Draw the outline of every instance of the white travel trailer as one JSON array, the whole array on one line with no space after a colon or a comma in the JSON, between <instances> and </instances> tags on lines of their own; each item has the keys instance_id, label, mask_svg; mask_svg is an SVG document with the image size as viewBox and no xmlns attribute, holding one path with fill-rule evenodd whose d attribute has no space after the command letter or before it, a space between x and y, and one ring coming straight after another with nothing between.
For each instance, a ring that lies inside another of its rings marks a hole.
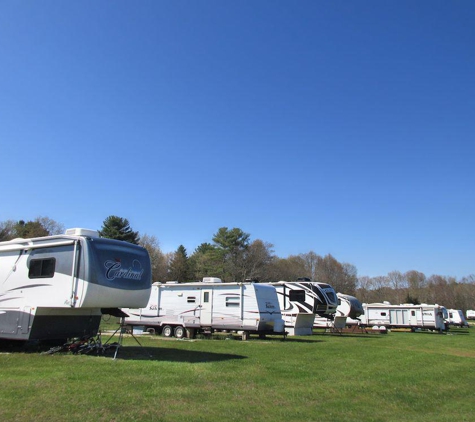
<instances>
[{"instance_id":1,"label":"white travel trailer","mask_svg":"<svg viewBox=\"0 0 475 422\"><path fill-rule=\"evenodd\" d=\"M381 303L363 304L364 314L360 316L360 326L367 327L376 326L380 327L383 326L387 328L409 328L413 331L417 329L421 329L436 330L440 332L448 330L448 324L446 324L447 312L445 308L439 305L421 304L417 305L411 304L392 305L388 302Z\"/></svg>"},{"instance_id":2,"label":"white travel trailer","mask_svg":"<svg viewBox=\"0 0 475 422\"><path fill-rule=\"evenodd\" d=\"M448 316L447 321L449 325L463 327L469 327L469 325L462 311L461 310L451 309L447 309Z\"/></svg>"},{"instance_id":3,"label":"white travel trailer","mask_svg":"<svg viewBox=\"0 0 475 422\"><path fill-rule=\"evenodd\" d=\"M174 336L180 338L187 336L192 337L199 332L211 332L215 330L234 330L243 331L243 339L251 333L262 334L285 334L284 326L275 288L268 285L248 282L240 283L222 283L220 279L211 277L205 277L202 282L184 283L173 282L163 283L153 283L148 303L144 308L136 309L122 309L129 316L124 319L126 324L133 327L141 327L145 330L152 329L166 337Z\"/></svg>"},{"instance_id":4,"label":"white travel trailer","mask_svg":"<svg viewBox=\"0 0 475 422\"><path fill-rule=\"evenodd\" d=\"M285 322L286 330L289 335L311 335L316 315L327 316L331 315L336 311L338 303L336 294L334 290L330 285L323 283L313 282L306 280L300 280L293 282L281 281L274 283L269 283L276 289L283 318Z\"/></svg>"},{"instance_id":5,"label":"white travel trailer","mask_svg":"<svg viewBox=\"0 0 475 422\"><path fill-rule=\"evenodd\" d=\"M336 317L342 325L354 325L359 323L359 317L365 313L361 302L356 297L340 293L337 293L338 303L335 314L330 318L318 316L315 317L314 328L332 328L334 325Z\"/></svg>"},{"instance_id":6,"label":"white travel trailer","mask_svg":"<svg viewBox=\"0 0 475 422\"><path fill-rule=\"evenodd\" d=\"M151 271L149 253L142 247L122 241L100 238L97 231L82 229L68 229L66 234L28 239L17 239L0 243L0 339L23 340L39 340L62 339L86 336L93 336L97 334L102 314L107 313L115 314L122 307L137 307L146 305L150 293L151 283Z\"/></svg>"},{"instance_id":7,"label":"white travel trailer","mask_svg":"<svg viewBox=\"0 0 475 422\"><path fill-rule=\"evenodd\" d=\"M475 310L467 310L466 313L466 319L469 320L474 320L475 318Z\"/></svg>"}]
</instances>

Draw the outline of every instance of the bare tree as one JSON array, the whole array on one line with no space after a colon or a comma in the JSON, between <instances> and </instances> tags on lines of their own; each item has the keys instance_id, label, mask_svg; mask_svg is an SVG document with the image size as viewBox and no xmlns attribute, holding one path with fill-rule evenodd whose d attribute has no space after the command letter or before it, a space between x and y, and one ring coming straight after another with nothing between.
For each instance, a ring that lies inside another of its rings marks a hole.
<instances>
[{"instance_id":1,"label":"bare tree","mask_svg":"<svg viewBox=\"0 0 475 422\"><path fill-rule=\"evenodd\" d=\"M269 271L269 278L274 281L281 281L279 280L291 281L296 280L300 277L306 277L306 264L304 259L300 256L292 255L287 258L275 258L270 266Z\"/></svg>"},{"instance_id":2,"label":"bare tree","mask_svg":"<svg viewBox=\"0 0 475 422\"><path fill-rule=\"evenodd\" d=\"M147 250L149 254L151 262L152 272L152 281L165 281L169 278L167 277L168 273L168 259L167 255L163 254L159 246L159 243L156 237L145 234L140 239L139 244Z\"/></svg>"},{"instance_id":3,"label":"bare tree","mask_svg":"<svg viewBox=\"0 0 475 422\"><path fill-rule=\"evenodd\" d=\"M408 295L413 298L418 300L420 302L427 302L426 294L424 294L424 290L426 285L426 276L422 273L414 270L410 270L404 274L404 279L405 277L408 287Z\"/></svg>"},{"instance_id":4,"label":"bare tree","mask_svg":"<svg viewBox=\"0 0 475 422\"><path fill-rule=\"evenodd\" d=\"M388 290L389 292L388 284L388 280L386 276L378 276L372 278L374 298L373 299L374 302L378 302L389 301L390 299L388 296Z\"/></svg>"},{"instance_id":5,"label":"bare tree","mask_svg":"<svg viewBox=\"0 0 475 422\"><path fill-rule=\"evenodd\" d=\"M313 280L316 278L317 267L318 265L319 259L321 259L321 257L311 250L310 252L304 254L300 254L299 257L303 259L304 265L304 272L299 276L307 277Z\"/></svg>"},{"instance_id":6,"label":"bare tree","mask_svg":"<svg viewBox=\"0 0 475 422\"><path fill-rule=\"evenodd\" d=\"M243 269L242 280L249 279L265 282L272 281L269 273L269 269L274 259L273 246L271 243L264 242L261 240L254 240L247 248L243 265Z\"/></svg>"},{"instance_id":7,"label":"bare tree","mask_svg":"<svg viewBox=\"0 0 475 422\"><path fill-rule=\"evenodd\" d=\"M0 222L0 241L5 241L12 240L15 236L15 226L17 222L13 220L5 220L7 221Z\"/></svg>"},{"instance_id":8,"label":"bare tree","mask_svg":"<svg viewBox=\"0 0 475 422\"><path fill-rule=\"evenodd\" d=\"M373 282L371 277L367 276L361 276L363 277L359 277L357 283L356 296L361 302L365 303L369 303L371 300L371 294L373 287Z\"/></svg>"},{"instance_id":9,"label":"bare tree","mask_svg":"<svg viewBox=\"0 0 475 422\"><path fill-rule=\"evenodd\" d=\"M393 271L388 273L387 277L388 283L388 287L393 288L393 295L395 304L401 304L402 300L405 295L405 292L406 284L404 276L401 272L397 271Z\"/></svg>"},{"instance_id":10,"label":"bare tree","mask_svg":"<svg viewBox=\"0 0 475 422\"><path fill-rule=\"evenodd\" d=\"M318 256L315 272L315 281L324 282L331 285L336 291L347 294L354 294L356 287L357 280L356 267L350 264L342 264L335 259L332 255L329 254L324 257Z\"/></svg>"},{"instance_id":11,"label":"bare tree","mask_svg":"<svg viewBox=\"0 0 475 422\"><path fill-rule=\"evenodd\" d=\"M63 234L65 231L64 225L48 217L43 217L39 216L34 220L39 223L49 234L50 235L56 235Z\"/></svg>"}]
</instances>

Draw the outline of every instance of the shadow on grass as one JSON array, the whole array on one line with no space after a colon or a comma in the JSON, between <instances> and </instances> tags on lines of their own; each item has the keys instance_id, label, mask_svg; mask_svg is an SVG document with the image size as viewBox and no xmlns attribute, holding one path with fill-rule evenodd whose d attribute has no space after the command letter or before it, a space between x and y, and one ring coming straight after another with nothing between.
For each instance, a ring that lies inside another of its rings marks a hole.
<instances>
[{"instance_id":1,"label":"shadow on grass","mask_svg":"<svg viewBox=\"0 0 475 422\"><path fill-rule=\"evenodd\" d=\"M17 341L5 340L1 339L0 342L0 353L36 353L47 350L53 345L43 344L33 342Z\"/></svg>"},{"instance_id":2,"label":"shadow on grass","mask_svg":"<svg viewBox=\"0 0 475 422\"><path fill-rule=\"evenodd\" d=\"M470 334L470 328L450 328L447 334L461 334L466 335Z\"/></svg>"},{"instance_id":3,"label":"shadow on grass","mask_svg":"<svg viewBox=\"0 0 475 422\"><path fill-rule=\"evenodd\" d=\"M325 333L315 334L314 332L314 336L328 337L347 338L351 338L372 339L379 339L385 336L386 336L386 334L374 333L360 333L356 334L352 333L341 333L343 334L335 333Z\"/></svg>"},{"instance_id":4,"label":"shadow on grass","mask_svg":"<svg viewBox=\"0 0 475 422\"><path fill-rule=\"evenodd\" d=\"M150 347L142 346L119 346L117 353L116 358L122 360L156 360L174 362L201 363L206 362L215 362L239 359L245 359L248 357L242 355L222 353L194 351L190 351L171 348ZM50 345L15 342L10 342L0 341L0 353L17 354L49 354ZM87 353L87 356L103 356L109 358L113 358L116 352L116 347L111 347L100 352L94 349ZM73 355L73 353L61 350L50 354L67 355Z\"/></svg>"},{"instance_id":5,"label":"shadow on grass","mask_svg":"<svg viewBox=\"0 0 475 422\"><path fill-rule=\"evenodd\" d=\"M173 362L199 363L214 362L241 359L247 359L247 356L233 354L195 351L167 348L151 347L127 346L123 346L119 348L117 355L117 359L124 360L155 360ZM113 357L116 349L110 349L103 355L107 357Z\"/></svg>"},{"instance_id":6,"label":"shadow on grass","mask_svg":"<svg viewBox=\"0 0 475 422\"><path fill-rule=\"evenodd\" d=\"M324 341L315 339L315 338L314 334L313 336L309 336L309 339L303 338L288 337L286 340L280 340L284 342L295 343L309 343L307 344L314 343L320 343Z\"/></svg>"},{"instance_id":7,"label":"shadow on grass","mask_svg":"<svg viewBox=\"0 0 475 422\"><path fill-rule=\"evenodd\" d=\"M423 331L417 331L410 334L419 335L423 334L428 335L469 335L470 333L469 329L451 329L446 332L431 331L427 330Z\"/></svg>"}]
</instances>

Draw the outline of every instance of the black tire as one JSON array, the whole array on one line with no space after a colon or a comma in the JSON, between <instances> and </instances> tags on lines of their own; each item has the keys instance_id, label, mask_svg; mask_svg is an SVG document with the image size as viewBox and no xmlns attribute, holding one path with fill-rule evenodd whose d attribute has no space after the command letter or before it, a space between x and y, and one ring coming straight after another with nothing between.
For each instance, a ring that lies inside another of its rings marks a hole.
<instances>
[{"instance_id":1,"label":"black tire","mask_svg":"<svg viewBox=\"0 0 475 422\"><path fill-rule=\"evenodd\" d=\"M176 328L175 326L174 334L176 338L180 339L186 337L186 329L182 326L177 326Z\"/></svg>"},{"instance_id":2,"label":"black tire","mask_svg":"<svg viewBox=\"0 0 475 422\"><path fill-rule=\"evenodd\" d=\"M172 337L173 335L173 328L171 326L167 325L165 325L162 330L162 335L165 337Z\"/></svg>"}]
</instances>

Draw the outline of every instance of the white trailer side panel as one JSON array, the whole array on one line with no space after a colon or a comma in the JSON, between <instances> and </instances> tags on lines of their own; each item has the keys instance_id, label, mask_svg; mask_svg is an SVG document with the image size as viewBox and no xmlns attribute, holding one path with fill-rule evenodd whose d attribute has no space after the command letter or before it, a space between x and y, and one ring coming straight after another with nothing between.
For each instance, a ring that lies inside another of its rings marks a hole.
<instances>
[{"instance_id":1,"label":"white trailer side panel","mask_svg":"<svg viewBox=\"0 0 475 422\"><path fill-rule=\"evenodd\" d=\"M273 331L283 333L283 323L275 289L269 286L250 283L201 283L164 284L156 283L152 286L151 296L147 305L146 309L123 309L129 316L125 322L130 325L141 325L160 329L166 325L174 327L181 326L191 329L204 329L258 331Z\"/></svg>"}]
</instances>

